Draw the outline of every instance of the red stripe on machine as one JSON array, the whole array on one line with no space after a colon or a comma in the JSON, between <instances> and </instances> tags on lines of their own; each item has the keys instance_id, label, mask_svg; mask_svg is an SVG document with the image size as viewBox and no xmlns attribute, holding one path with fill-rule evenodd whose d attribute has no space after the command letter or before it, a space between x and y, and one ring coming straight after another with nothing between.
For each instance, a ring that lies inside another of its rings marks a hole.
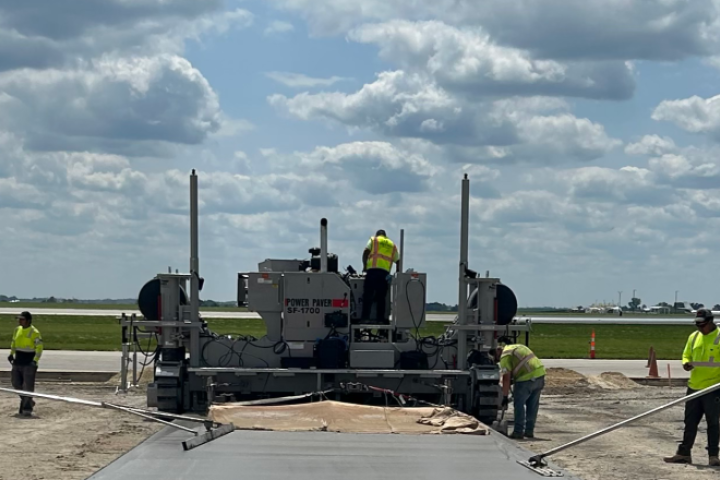
<instances>
[{"instance_id":1,"label":"red stripe on machine","mask_svg":"<svg viewBox=\"0 0 720 480\"><path fill-rule=\"evenodd\" d=\"M335 308L347 308L349 305L349 300L347 299L333 299L332 302L332 306Z\"/></svg>"}]
</instances>

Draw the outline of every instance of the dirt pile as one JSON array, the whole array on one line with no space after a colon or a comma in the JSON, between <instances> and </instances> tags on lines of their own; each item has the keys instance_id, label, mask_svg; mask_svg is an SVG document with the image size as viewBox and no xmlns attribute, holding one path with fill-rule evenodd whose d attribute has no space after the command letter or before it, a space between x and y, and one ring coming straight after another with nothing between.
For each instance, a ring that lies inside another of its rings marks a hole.
<instances>
[{"instance_id":1,"label":"dirt pile","mask_svg":"<svg viewBox=\"0 0 720 480\"><path fill-rule=\"evenodd\" d=\"M618 389L623 390L627 390L645 388L649 388L635 382L621 373L615 372L605 372L597 376L590 376L588 379L591 385L596 386L603 389L614 390Z\"/></svg>"},{"instance_id":2,"label":"dirt pile","mask_svg":"<svg viewBox=\"0 0 720 480\"><path fill-rule=\"evenodd\" d=\"M559 395L586 394L593 391L602 390L625 390L641 388L647 388L637 383L620 373L616 372L605 372L599 375L585 376L575 371L562 368L547 368L544 394Z\"/></svg>"},{"instance_id":3,"label":"dirt pile","mask_svg":"<svg viewBox=\"0 0 720 480\"><path fill-rule=\"evenodd\" d=\"M590 385L586 377L575 371L562 368L546 368L545 387L543 393L554 395L554 394L563 395L575 393L579 390L587 389Z\"/></svg>"},{"instance_id":4,"label":"dirt pile","mask_svg":"<svg viewBox=\"0 0 720 480\"><path fill-rule=\"evenodd\" d=\"M4 440L0 462L0 480L39 479L68 480L83 480L164 427L164 425L121 412L37 398L35 415L31 418L17 417L19 398L13 395L1 395L0 400L0 435ZM43 383L36 386L37 392L133 406L143 408L146 401L144 394L132 392L126 395L116 395L111 385L52 385Z\"/></svg>"}]
</instances>

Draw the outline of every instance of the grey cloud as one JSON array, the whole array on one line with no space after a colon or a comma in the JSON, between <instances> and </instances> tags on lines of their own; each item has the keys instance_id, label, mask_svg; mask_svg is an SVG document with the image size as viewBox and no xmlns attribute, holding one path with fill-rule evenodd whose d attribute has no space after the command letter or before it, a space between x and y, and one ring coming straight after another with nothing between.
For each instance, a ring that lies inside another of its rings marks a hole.
<instances>
[{"instance_id":1,"label":"grey cloud","mask_svg":"<svg viewBox=\"0 0 720 480\"><path fill-rule=\"evenodd\" d=\"M529 50L540 57L549 58L678 60L698 55L708 55L716 52L719 29L717 4L711 0L630 2L623 0L592 0L580 2L569 2L562 0L522 0L511 2L492 0L478 4L473 16L470 11L471 0L461 2L473 20L481 22L490 33L502 43Z\"/></svg>"},{"instance_id":2,"label":"grey cloud","mask_svg":"<svg viewBox=\"0 0 720 480\"><path fill-rule=\"evenodd\" d=\"M19 209L42 210L48 206L48 202L39 190L31 185L20 183L14 178L0 178L0 209Z\"/></svg>"},{"instance_id":3,"label":"grey cloud","mask_svg":"<svg viewBox=\"0 0 720 480\"><path fill-rule=\"evenodd\" d=\"M224 172L199 173L200 209L203 214L254 214L294 210L301 207L294 197L281 190L270 186L278 180L274 176L256 177L228 174ZM186 190L189 176L177 170L171 170L152 183L148 194L160 212L186 215L189 211L189 199L183 196L179 199L176 192Z\"/></svg>"},{"instance_id":4,"label":"grey cloud","mask_svg":"<svg viewBox=\"0 0 720 480\"><path fill-rule=\"evenodd\" d=\"M312 153L302 156L304 164L310 165L317 171L371 194L388 194L398 192L419 192L427 190L427 180L438 170L422 156L397 149L387 142L356 142L336 146L332 148L322 147L315 149Z\"/></svg>"},{"instance_id":5,"label":"grey cloud","mask_svg":"<svg viewBox=\"0 0 720 480\"><path fill-rule=\"evenodd\" d=\"M223 0L106 0L102 1L86 0L74 1L71 7L62 2L44 0L29 3L19 0L8 0L0 4L0 72L25 67L31 68L72 67L83 64L80 58L99 56L106 53L121 52L128 54L143 55L154 53L181 53L185 39L196 38L210 31L223 32L234 26L244 27L252 23L252 14L244 10L222 11Z\"/></svg>"},{"instance_id":6,"label":"grey cloud","mask_svg":"<svg viewBox=\"0 0 720 480\"><path fill-rule=\"evenodd\" d=\"M33 219L27 222L27 226L36 232L48 234L55 236L66 236L71 237L91 233L95 224L99 209L97 206L78 204L69 205L67 204L59 204L44 210L41 218Z\"/></svg>"},{"instance_id":7,"label":"grey cloud","mask_svg":"<svg viewBox=\"0 0 720 480\"><path fill-rule=\"evenodd\" d=\"M381 58L400 65L406 70L427 72L445 89L473 97L525 95L558 95L621 100L632 97L635 85L630 68L622 61L584 62L559 62L547 59L535 59L528 52L499 45L482 29L474 28L459 29L438 21L417 22L398 20L387 23L364 25L350 32L349 38L357 42L378 44Z\"/></svg>"},{"instance_id":8,"label":"grey cloud","mask_svg":"<svg viewBox=\"0 0 720 480\"><path fill-rule=\"evenodd\" d=\"M338 35L368 21L385 21L400 18L411 20L439 19L453 25L480 25L501 44L527 50L537 57L546 59L657 60L677 60L699 55L703 56L712 55L717 51L719 26L717 3L712 0L668 0L635 2L623 0L589 0L578 2L562 0L489 0L481 2L474 0L368 0L361 2L350 0L270 0L277 8L298 13L305 19L314 33L320 35Z\"/></svg>"},{"instance_id":9,"label":"grey cloud","mask_svg":"<svg viewBox=\"0 0 720 480\"><path fill-rule=\"evenodd\" d=\"M220 8L223 4L223 0L104 0L100 2L93 0L74 0L71 5L51 0L42 0L29 2L22 0L4 0L0 7L0 19L5 27L11 27L24 34L61 40L81 35L99 26L127 26L142 20L156 20L160 18L193 18Z\"/></svg>"},{"instance_id":10,"label":"grey cloud","mask_svg":"<svg viewBox=\"0 0 720 480\"><path fill-rule=\"evenodd\" d=\"M631 167L626 167L618 170L598 167L585 167L583 168L559 172L556 177L563 183L569 194L576 198L595 202L608 203L642 205L667 205L672 204L678 200L672 189L665 185L658 185L655 176L650 170Z\"/></svg>"}]
</instances>

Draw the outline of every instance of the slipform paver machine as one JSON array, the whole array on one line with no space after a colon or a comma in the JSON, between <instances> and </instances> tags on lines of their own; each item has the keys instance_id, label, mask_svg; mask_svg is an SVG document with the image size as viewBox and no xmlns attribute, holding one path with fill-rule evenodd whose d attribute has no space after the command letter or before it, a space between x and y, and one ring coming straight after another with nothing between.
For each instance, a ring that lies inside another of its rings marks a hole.
<instances>
[{"instance_id":1,"label":"slipform paver machine","mask_svg":"<svg viewBox=\"0 0 720 480\"><path fill-rule=\"evenodd\" d=\"M328 251L328 221L320 220L320 247L309 249L310 259L268 259L258 264L258 271L238 274L238 304L258 313L266 324L266 335L259 339L244 335L218 335L199 314L199 294L204 282L199 273L198 242L198 177L193 169L190 179L191 256L189 273L161 273L142 287L138 300L143 319L122 316L124 366L131 337L155 335L159 343L154 357L154 381L147 390L147 405L166 412L205 412L213 402L225 400L241 401L310 396L322 391L325 397L368 404L385 404L387 398L382 392L392 391L416 401L447 405L470 414L489 425L497 418L502 399L499 369L493 358L499 335L518 336L520 331L530 332L530 322L516 323L517 301L513 292L497 278L481 277L468 266L469 220L469 180L466 174L462 180L458 314L441 336L421 336L426 317L427 275L401 265L389 281L385 322L360 323L364 277L348 266L345 273L338 272L339 258ZM404 254L404 230L400 240L401 259Z\"/></svg>"}]
</instances>

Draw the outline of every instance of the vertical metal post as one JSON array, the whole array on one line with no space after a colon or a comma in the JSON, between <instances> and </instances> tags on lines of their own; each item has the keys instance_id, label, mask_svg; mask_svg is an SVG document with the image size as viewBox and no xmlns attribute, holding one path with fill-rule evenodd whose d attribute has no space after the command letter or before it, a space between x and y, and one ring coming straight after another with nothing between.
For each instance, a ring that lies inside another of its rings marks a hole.
<instances>
[{"instance_id":1,"label":"vertical metal post","mask_svg":"<svg viewBox=\"0 0 720 480\"><path fill-rule=\"evenodd\" d=\"M191 247L190 270L191 277L190 294L190 318L191 322L199 322L199 267L198 246L199 242L198 235L198 178L193 168L190 180L190 199Z\"/></svg>"},{"instance_id":2,"label":"vertical metal post","mask_svg":"<svg viewBox=\"0 0 720 480\"><path fill-rule=\"evenodd\" d=\"M404 229L400 229L400 248L399 257L400 259L397 268L397 272L403 272L404 256L405 252L404 249Z\"/></svg>"},{"instance_id":3,"label":"vertical metal post","mask_svg":"<svg viewBox=\"0 0 720 480\"><path fill-rule=\"evenodd\" d=\"M128 351L129 347L128 342L127 326L125 324L126 316L123 312L121 319L122 344L120 382L119 391L123 393L127 393L127 366L129 359Z\"/></svg>"},{"instance_id":4,"label":"vertical metal post","mask_svg":"<svg viewBox=\"0 0 720 480\"><path fill-rule=\"evenodd\" d=\"M321 228L320 232L321 238L321 251L320 253L321 257L321 261L320 272L326 273L328 269L327 261L328 249L327 241L328 243L327 234L327 224L328 222L326 218L321 218Z\"/></svg>"},{"instance_id":5,"label":"vertical metal post","mask_svg":"<svg viewBox=\"0 0 720 480\"><path fill-rule=\"evenodd\" d=\"M460 256L459 267L459 285L458 308L458 325L467 325L467 313L468 291L465 270L468 264L469 224L469 180L466 173L462 181L461 208ZM461 328L458 332L457 361L457 370L465 370L466 366L467 348L467 331Z\"/></svg>"},{"instance_id":6,"label":"vertical metal post","mask_svg":"<svg viewBox=\"0 0 720 480\"><path fill-rule=\"evenodd\" d=\"M134 324L135 318L135 314L132 314L130 321L130 329L132 338L133 360L133 381L131 385L134 387L138 385L137 370L137 346L138 342L137 335L137 330Z\"/></svg>"}]
</instances>

